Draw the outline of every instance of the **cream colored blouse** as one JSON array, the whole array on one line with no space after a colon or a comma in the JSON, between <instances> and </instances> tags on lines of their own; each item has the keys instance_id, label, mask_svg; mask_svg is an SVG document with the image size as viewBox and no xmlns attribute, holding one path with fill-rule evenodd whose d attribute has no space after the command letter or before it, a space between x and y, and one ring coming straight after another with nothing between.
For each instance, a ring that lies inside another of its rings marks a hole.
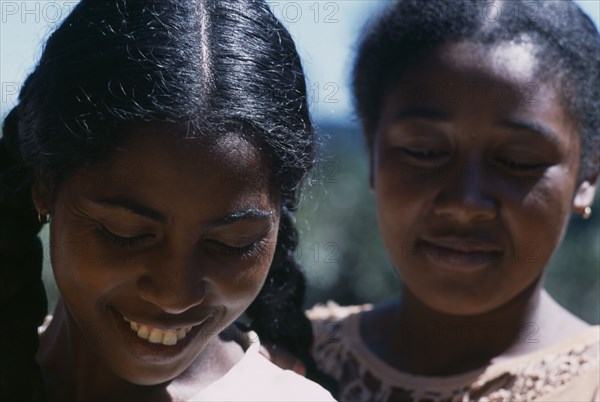
<instances>
[{"instance_id":1,"label":"cream colored blouse","mask_svg":"<svg viewBox=\"0 0 600 402\"><path fill-rule=\"evenodd\" d=\"M359 331L360 312L371 309L371 305L343 307L330 303L326 306L318 306L307 312L313 323L315 338L313 354L320 369L337 379L340 388L339 401L418 401L425 402L488 401L600 401L600 326L593 326L573 337L545 349L501 361L480 369L458 375L443 377L416 376L401 372L388 365L368 349L361 339Z\"/></svg>"},{"instance_id":2,"label":"cream colored blouse","mask_svg":"<svg viewBox=\"0 0 600 402\"><path fill-rule=\"evenodd\" d=\"M189 401L231 402L235 401L252 402L282 402L286 401L309 402L336 402L332 395L319 385L289 370L282 369L269 361L259 352L260 346L258 335L251 331L242 335L238 342L246 352L241 360L232 367L225 375L190 398ZM52 316L47 316L42 326L38 328L38 334L43 333L51 322Z\"/></svg>"}]
</instances>

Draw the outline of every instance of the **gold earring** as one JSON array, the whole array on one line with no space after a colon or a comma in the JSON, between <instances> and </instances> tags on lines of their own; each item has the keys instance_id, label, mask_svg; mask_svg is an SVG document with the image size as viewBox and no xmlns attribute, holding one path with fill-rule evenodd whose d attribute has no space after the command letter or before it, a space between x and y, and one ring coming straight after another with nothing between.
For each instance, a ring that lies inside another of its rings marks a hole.
<instances>
[{"instance_id":1,"label":"gold earring","mask_svg":"<svg viewBox=\"0 0 600 402\"><path fill-rule=\"evenodd\" d=\"M49 223L49 214L41 214L38 210L38 220L40 224L45 225L43 224Z\"/></svg>"},{"instance_id":2,"label":"gold earring","mask_svg":"<svg viewBox=\"0 0 600 402\"><path fill-rule=\"evenodd\" d=\"M592 211L591 207L587 206L587 208L586 206L582 215L582 218L587 220L588 219L589 219L592 213Z\"/></svg>"}]
</instances>

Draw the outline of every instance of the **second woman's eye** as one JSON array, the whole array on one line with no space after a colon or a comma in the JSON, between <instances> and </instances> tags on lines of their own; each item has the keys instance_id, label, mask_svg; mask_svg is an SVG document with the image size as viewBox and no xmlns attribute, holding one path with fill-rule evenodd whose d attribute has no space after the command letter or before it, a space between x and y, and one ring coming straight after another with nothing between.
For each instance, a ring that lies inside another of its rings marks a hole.
<instances>
[{"instance_id":1,"label":"second woman's eye","mask_svg":"<svg viewBox=\"0 0 600 402\"><path fill-rule=\"evenodd\" d=\"M407 154L411 156L419 158L428 159L446 156L448 153L444 151L435 150L421 149L411 149L402 147L402 150Z\"/></svg>"},{"instance_id":2,"label":"second woman's eye","mask_svg":"<svg viewBox=\"0 0 600 402\"><path fill-rule=\"evenodd\" d=\"M524 171L533 171L544 168L548 165L543 163L538 163L531 161L521 161L515 160L508 158L498 158L497 160L503 165L508 168L513 170Z\"/></svg>"}]
</instances>

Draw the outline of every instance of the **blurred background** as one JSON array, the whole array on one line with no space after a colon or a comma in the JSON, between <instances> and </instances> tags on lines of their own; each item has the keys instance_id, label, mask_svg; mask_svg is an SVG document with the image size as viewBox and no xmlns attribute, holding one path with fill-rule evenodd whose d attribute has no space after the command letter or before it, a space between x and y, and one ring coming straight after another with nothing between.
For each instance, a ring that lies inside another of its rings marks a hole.
<instances>
[{"instance_id":1,"label":"blurred background","mask_svg":"<svg viewBox=\"0 0 600 402\"><path fill-rule=\"evenodd\" d=\"M288 1L269 1L272 11L291 32L298 46L308 80L309 99L320 142L319 163L302 198L298 219L302 239L297 254L307 273L309 284L306 307L332 299L342 304L374 303L397 296L400 290L400 279L391 265L378 233L373 194L368 189L367 159L362 137L352 107L349 79L356 42L365 23L388 4L388 0ZM16 102L20 86L40 55L45 38L78 1L14 1L0 0L0 115L2 119ZM564 306L590 323L600 323L600 197L596 197L591 219L585 221L578 217L572 217L564 242L551 261L546 273L546 288ZM598 26L600 19L600 0L577 0L578 4L589 14ZM46 253L44 274L51 306L55 303L58 294L52 278L49 260ZM42 234L47 248L47 229Z\"/></svg>"}]
</instances>

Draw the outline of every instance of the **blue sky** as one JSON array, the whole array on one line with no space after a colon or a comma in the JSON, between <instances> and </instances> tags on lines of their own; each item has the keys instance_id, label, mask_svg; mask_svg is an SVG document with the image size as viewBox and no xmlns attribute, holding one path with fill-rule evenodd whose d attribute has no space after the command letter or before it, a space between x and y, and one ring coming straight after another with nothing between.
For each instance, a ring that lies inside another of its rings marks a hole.
<instances>
[{"instance_id":1,"label":"blue sky","mask_svg":"<svg viewBox=\"0 0 600 402\"><path fill-rule=\"evenodd\" d=\"M317 0L283 1L267 0L276 16L287 26L297 43L304 65L308 80L311 109L317 121L334 121L344 124L352 121L350 94L348 87L348 79L353 53L353 46L364 23L385 4L387 0L341 0L335 1ZM46 0L14 1L0 0L0 116L4 116L16 101L18 90L27 73L30 72L41 52L43 41L55 26L77 2L73 0L50 1ZM577 0L583 9L600 25L600 0Z\"/></svg>"}]
</instances>

